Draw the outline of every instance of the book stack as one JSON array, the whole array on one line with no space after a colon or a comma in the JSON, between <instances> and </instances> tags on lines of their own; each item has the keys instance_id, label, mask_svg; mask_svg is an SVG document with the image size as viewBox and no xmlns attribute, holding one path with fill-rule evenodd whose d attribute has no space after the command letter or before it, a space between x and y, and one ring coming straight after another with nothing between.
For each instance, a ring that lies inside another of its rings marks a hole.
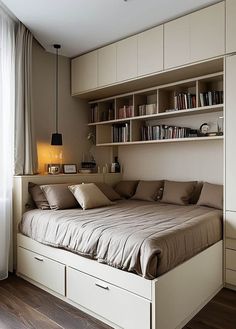
<instances>
[{"instance_id":1,"label":"book stack","mask_svg":"<svg viewBox=\"0 0 236 329\"><path fill-rule=\"evenodd\" d=\"M139 116L148 115L156 114L157 112L157 105L155 104L147 104L143 105L139 105L138 110L138 114Z\"/></svg>"},{"instance_id":2,"label":"book stack","mask_svg":"<svg viewBox=\"0 0 236 329\"><path fill-rule=\"evenodd\" d=\"M96 104L92 104L91 109L91 123L98 122L99 122L99 118L98 105Z\"/></svg>"},{"instance_id":3,"label":"book stack","mask_svg":"<svg viewBox=\"0 0 236 329\"><path fill-rule=\"evenodd\" d=\"M186 127L171 126L165 125L156 125L154 126L148 125L141 127L141 140L145 141L152 140L158 140L169 139L182 138L189 137L189 136L191 129Z\"/></svg>"},{"instance_id":4,"label":"book stack","mask_svg":"<svg viewBox=\"0 0 236 329\"><path fill-rule=\"evenodd\" d=\"M174 96L174 110L180 110L187 109L196 108L196 96L195 94L187 93L176 93Z\"/></svg>"},{"instance_id":5,"label":"book stack","mask_svg":"<svg viewBox=\"0 0 236 329\"><path fill-rule=\"evenodd\" d=\"M119 108L118 113L118 119L122 119L132 117L133 115L133 106L124 106L121 108Z\"/></svg>"},{"instance_id":6,"label":"book stack","mask_svg":"<svg viewBox=\"0 0 236 329\"><path fill-rule=\"evenodd\" d=\"M128 142L130 139L130 128L128 123L124 123L120 124L114 124L113 127L113 142Z\"/></svg>"},{"instance_id":7,"label":"book stack","mask_svg":"<svg viewBox=\"0 0 236 329\"><path fill-rule=\"evenodd\" d=\"M206 91L208 92L204 92L200 93L200 106L202 107L206 106L210 106L219 104L223 104L223 91Z\"/></svg>"}]
</instances>

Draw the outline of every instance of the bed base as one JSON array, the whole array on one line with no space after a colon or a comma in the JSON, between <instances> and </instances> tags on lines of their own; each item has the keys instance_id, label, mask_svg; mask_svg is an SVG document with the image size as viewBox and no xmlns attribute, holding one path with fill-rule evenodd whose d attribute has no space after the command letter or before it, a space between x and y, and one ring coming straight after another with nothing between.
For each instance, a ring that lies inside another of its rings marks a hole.
<instances>
[{"instance_id":1,"label":"bed base","mask_svg":"<svg viewBox=\"0 0 236 329\"><path fill-rule=\"evenodd\" d=\"M17 267L17 275L91 315L117 329L174 329L181 328L223 287L222 254L222 241L220 241L174 269L154 280L147 280L134 274L119 270L64 250L51 247L41 244L25 236L18 234L17 241L18 262Z\"/></svg>"}]
</instances>

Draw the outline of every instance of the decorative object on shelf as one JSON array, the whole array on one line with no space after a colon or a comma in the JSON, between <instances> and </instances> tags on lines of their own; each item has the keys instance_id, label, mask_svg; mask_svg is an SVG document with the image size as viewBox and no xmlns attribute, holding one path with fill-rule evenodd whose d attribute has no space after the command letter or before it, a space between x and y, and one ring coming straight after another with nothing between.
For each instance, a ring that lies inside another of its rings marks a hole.
<instances>
[{"instance_id":1,"label":"decorative object on shelf","mask_svg":"<svg viewBox=\"0 0 236 329\"><path fill-rule=\"evenodd\" d=\"M54 48L56 49L56 92L55 96L56 104L55 108L56 126L56 133L53 133L51 137L51 145L62 145L62 134L60 133L58 133L58 97L58 61L58 49L59 49L62 47L58 44L54 44Z\"/></svg>"},{"instance_id":2,"label":"decorative object on shelf","mask_svg":"<svg viewBox=\"0 0 236 329\"><path fill-rule=\"evenodd\" d=\"M48 171L47 169L48 174L55 175L60 173L61 169L61 165L59 164L50 164L46 165L48 166Z\"/></svg>"},{"instance_id":3,"label":"decorative object on shelf","mask_svg":"<svg viewBox=\"0 0 236 329\"><path fill-rule=\"evenodd\" d=\"M200 126L199 131L199 137L203 136L207 136L207 133L209 133L210 127L208 123L204 123Z\"/></svg>"},{"instance_id":4,"label":"decorative object on shelf","mask_svg":"<svg viewBox=\"0 0 236 329\"><path fill-rule=\"evenodd\" d=\"M66 174L76 174L77 172L77 165L75 164L63 164L63 173Z\"/></svg>"},{"instance_id":5,"label":"decorative object on shelf","mask_svg":"<svg viewBox=\"0 0 236 329\"><path fill-rule=\"evenodd\" d=\"M218 136L223 135L224 128L223 130L224 124L224 118L225 117L222 116L218 117L217 124L217 128Z\"/></svg>"},{"instance_id":6,"label":"decorative object on shelf","mask_svg":"<svg viewBox=\"0 0 236 329\"><path fill-rule=\"evenodd\" d=\"M120 173L121 169L120 171L120 165L118 161L118 157L115 157L115 162L111 164L111 173Z\"/></svg>"}]
</instances>

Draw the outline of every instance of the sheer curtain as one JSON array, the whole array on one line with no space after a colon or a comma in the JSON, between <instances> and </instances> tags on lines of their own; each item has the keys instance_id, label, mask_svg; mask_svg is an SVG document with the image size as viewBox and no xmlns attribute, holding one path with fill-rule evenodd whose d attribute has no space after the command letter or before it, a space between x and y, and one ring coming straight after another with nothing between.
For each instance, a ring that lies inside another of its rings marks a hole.
<instances>
[{"instance_id":1,"label":"sheer curtain","mask_svg":"<svg viewBox=\"0 0 236 329\"><path fill-rule=\"evenodd\" d=\"M15 73L15 35L14 31L15 25L14 21L10 18L0 6L0 280L5 279L8 275L9 265L9 261L12 257L11 253L12 239L12 179L13 175L14 135L14 107L15 101L14 97L15 93L15 83L14 79Z\"/></svg>"}]
</instances>

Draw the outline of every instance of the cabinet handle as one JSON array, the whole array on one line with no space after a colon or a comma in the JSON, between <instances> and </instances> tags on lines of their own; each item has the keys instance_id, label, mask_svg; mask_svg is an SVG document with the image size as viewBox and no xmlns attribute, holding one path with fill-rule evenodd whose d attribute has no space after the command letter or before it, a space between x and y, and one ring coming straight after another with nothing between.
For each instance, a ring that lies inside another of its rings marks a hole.
<instances>
[{"instance_id":1,"label":"cabinet handle","mask_svg":"<svg viewBox=\"0 0 236 329\"><path fill-rule=\"evenodd\" d=\"M44 260L45 259L41 258L35 256L34 259L36 259L38 261L43 262Z\"/></svg>"},{"instance_id":2,"label":"cabinet handle","mask_svg":"<svg viewBox=\"0 0 236 329\"><path fill-rule=\"evenodd\" d=\"M100 283L95 283L96 286L101 288L105 290L109 290L109 287Z\"/></svg>"}]
</instances>

